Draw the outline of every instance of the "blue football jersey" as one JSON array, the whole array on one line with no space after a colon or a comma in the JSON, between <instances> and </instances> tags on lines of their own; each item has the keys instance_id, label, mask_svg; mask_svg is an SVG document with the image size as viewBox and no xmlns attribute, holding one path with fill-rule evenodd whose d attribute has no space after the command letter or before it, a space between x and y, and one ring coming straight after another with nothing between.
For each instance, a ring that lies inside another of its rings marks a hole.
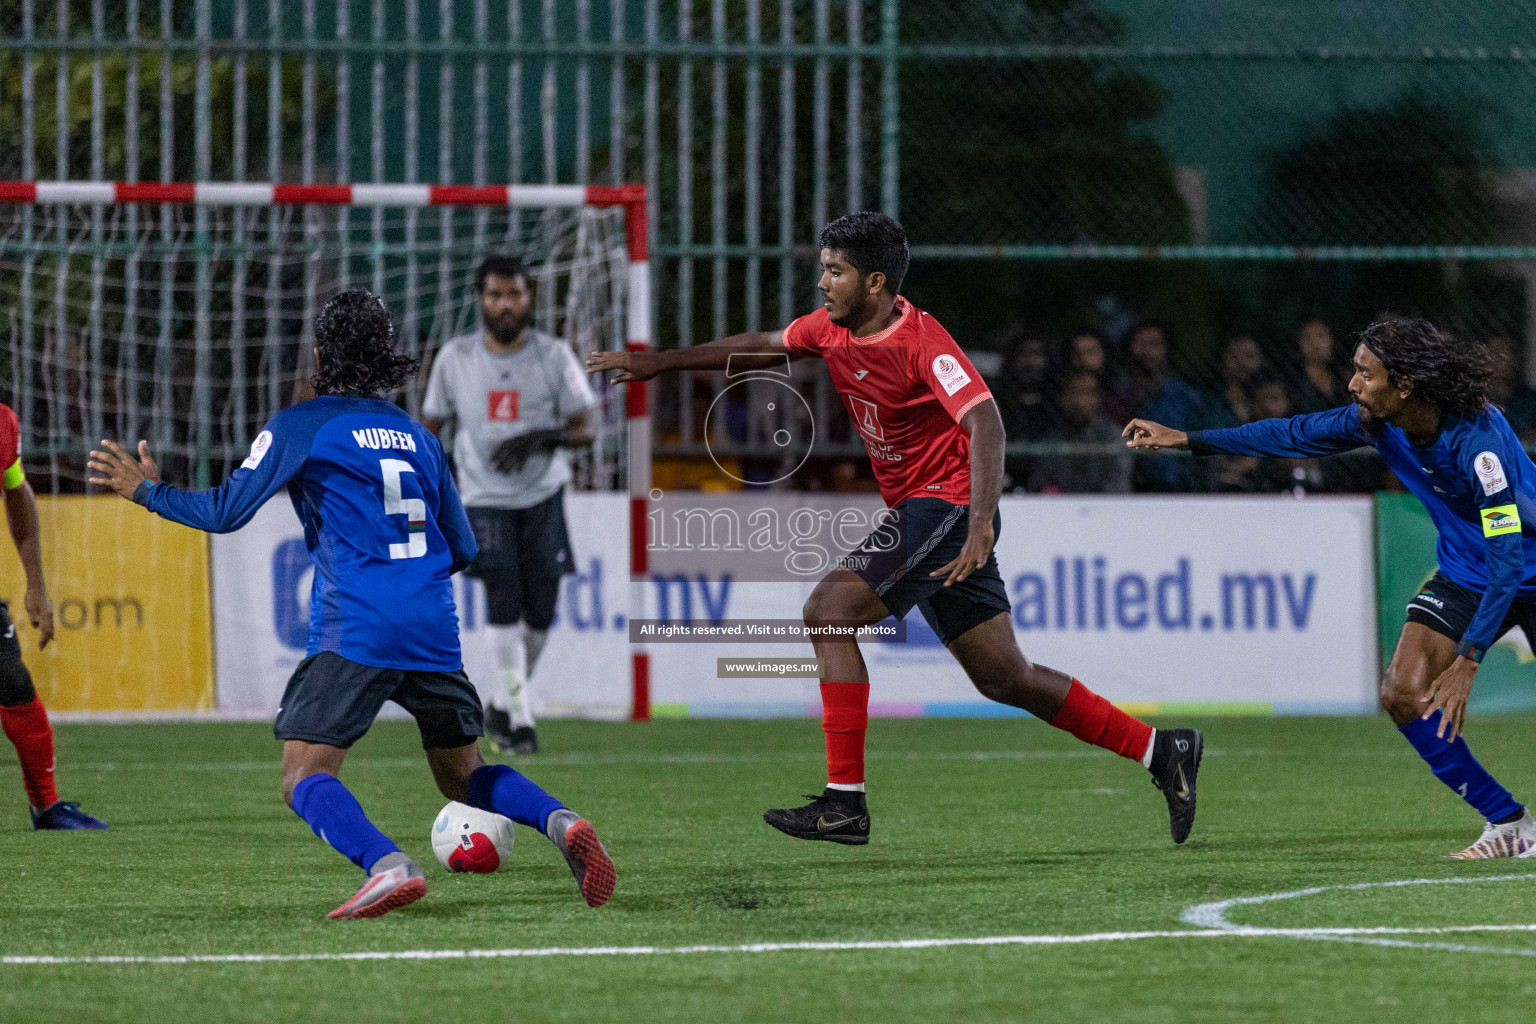
<instances>
[{"instance_id":1,"label":"blue football jersey","mask_svg":"<svg viewBox=\"0 0 1536 1024\"><path fill-rule=\"evenodd\" d=\"M1271 455L1312 458L1372 445L1403 484L1423 503L1438 531L1437 554L1440 571L1453 582L1484 594L1458 650L1478 660L1494 640L1514 598L1536 598L1536 487L1536 467L1502 413L1493 405L1478 414L1447 414L1436 442L1424 449L1414 445L1400 428L1387 423L1375 431L1367 428L1356 405L1349 405L1309 415L1259 421L1235 428L1189 432L1190 449L1197 454Z\"/></svg>"},{"instance_id":2,"label":"blue football jersey","mask_svg":"<svg viewBox=\"0 0 1536 1024\"><path fill-rule=\"evenodd\" d=\"M325 395L279 412L264 426L243 463L222 485L205 491L186 491L162 483L141 485L133 499L160 516L211 533L239 530L278 489L285 487L304 529L306 545L315 566L311 596L309 654L330 651L356 663L383 668L454 671L462 665L450 575L469 565L477 550L441 444L428 430L389 401Z\"/></svg>"}]
</instances>

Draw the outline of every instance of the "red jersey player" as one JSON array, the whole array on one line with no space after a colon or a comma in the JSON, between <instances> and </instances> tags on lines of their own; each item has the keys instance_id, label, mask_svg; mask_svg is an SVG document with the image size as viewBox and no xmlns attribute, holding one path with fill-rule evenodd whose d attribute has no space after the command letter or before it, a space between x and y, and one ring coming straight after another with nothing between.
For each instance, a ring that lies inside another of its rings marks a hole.
<instances>
[{"instance_id":1,"label":"red jersey player","mask_svg":"<svg viewBox=\"0 0 1536 1024\"><path fill-rule=\"evenodd\" d=\"M1006 592L993 549L1001 524L998 510L1005 436L996 404L981 377L948 333L934 319L897 294L909 262L905 232L893 218L866 211L836 219L819 236L823 308L778 331L737 335L703 346L661 351L596 353L588 359L589 371L618 370L614 382L646 380L666 370L717 370L744 356L822 357L871 457L873 471L893 517L817 585L802 611L807 627L860 626L905 616L915 605L986 698L1023 709L1081 739L1143 763L1167 798L1173 841L1184 842L1193 823L1202 738L1198 730L1157 730L1126 714L1064 673L1028 662L1016 644ZM864 797L864 737L867 725L868 672L855 639L812 633L825 675L821 685L829 780L823 794L804 807L767 811L765 821L793 837L858 845L867 844L871 821Z\"/></svg>"},{"instance_id":2,"label":"red jersey player","mask_svg":"<svg viewBox=\"0 0 1536 1024\"><path fill-rule=\"evenodd\" d=\"M107 823L81 811L78 803L60 801L55 788L53 735L46 710L35 691L6 602L0 600L0 728L14 746L20 763L35 830L107 829ZM36 499L21 466L18 418L12 409L0 403L0 469L8 527L26 575L25 609L33 627L39 630L39 650L46 647L54 635L54 612L43 578Z\"/></svg>"}]
</instances>

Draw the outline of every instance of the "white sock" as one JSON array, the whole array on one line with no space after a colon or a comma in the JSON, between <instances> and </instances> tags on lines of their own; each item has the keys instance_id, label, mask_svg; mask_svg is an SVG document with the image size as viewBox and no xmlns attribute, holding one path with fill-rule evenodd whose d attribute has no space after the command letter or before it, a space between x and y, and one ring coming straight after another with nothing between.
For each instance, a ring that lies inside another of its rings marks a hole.
<instances>
[{"instance_id":1,"label":"white sock","mask_svg":"<svg viewBox=\"0 0 1536 1024\"><path fill-rule=\"evenodd\" d=\"M861 782L856 784L841 784L828 782L826 788L840 791L865 793L865 783Z\"/></svg>"},{"instance_id":2,"label":"white sock","mask_svg":"<svg viewBox=\"0 0 1536 1024\"><path fill-rule=\"evenodd\" d=\"M1141 759L1143 766L1150 769L1152 761L1155 744L1156 730L1154 727L1150 733L1146 750Z\"/></svg>"},{"instance_id":3,"label":"white sock","mask_svg":"<svg viewBox=\"0 0 1536 1024\"><path fill-rule=\"evenodd\" d=\"M529 705L529 692L527 682L525 636L524 625L520 623L511 625L488 625L494 643L506 708L513 728L532 727L534 722ZM491 705L496 706L494 696Z\"/></svg>"}]
</instances>

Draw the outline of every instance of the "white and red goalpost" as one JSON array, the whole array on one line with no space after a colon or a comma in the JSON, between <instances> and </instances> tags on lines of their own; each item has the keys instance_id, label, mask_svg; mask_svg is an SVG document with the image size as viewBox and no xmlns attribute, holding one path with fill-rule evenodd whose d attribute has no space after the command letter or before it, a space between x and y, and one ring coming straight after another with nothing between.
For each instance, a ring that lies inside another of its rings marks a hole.
<instances>
[{"instance_id":1,"label":"white and red goalpost","mask_svg":"<svg viewBox=\"0 0 1536 1024\"><path fill-rule=\"evenodd\" d=\"M201 486L233 467L257 424L286 400L308 357L302 337L269 321L308 322L325 291L342 284L384 284L405 308L408 344L423 350L469 325L472 314L459 296L482 247L538 245L557 236L569 251L528 261L550 292L543 328L570 338L581 356L594 348L647 349L653 340L646 190L643 186L203 183L139 183L79 181L0 181L0 278L0 301L8 305L13 401L20 417L30 468L40 466L57 495L82 490L81 453L105 433L150 437ZM644 607L645 507L651 483L651 425L647 383L630 383L614 416L614 466L589 471L585 486L610 490L622 480L629 499L629 613L639 615ZM650 719L649 656L637 645L628 649L630 719ZM617 221L588 221L572 213L621 211ZM623 272L608 270L621 244Z\"/></svg>"}]
</instances>

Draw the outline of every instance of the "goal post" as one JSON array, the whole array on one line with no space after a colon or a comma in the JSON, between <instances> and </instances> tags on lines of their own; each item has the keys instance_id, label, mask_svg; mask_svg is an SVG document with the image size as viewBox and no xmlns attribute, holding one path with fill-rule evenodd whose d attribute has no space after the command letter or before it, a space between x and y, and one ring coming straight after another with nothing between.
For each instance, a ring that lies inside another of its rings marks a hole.
<instances>
[{"instance_id":1,"label":"goal post","mask_svg":"<svg viewBox=\"0 0 1536 1024\"><path fill-rule=\"evenodd\" d=\"M298 398L313 369L312 319L327 297L347 287L367 287L383 296L395 317L398 347L429 360L443 342L480 325L473 273L485 254L508 251L524 258L535 293L532 325L569 341L580 359L595 350L644 349L652 344L652 285L648 255L647 195L644 186L200 183L0 181L0 334L6 342L3 389L19 417L25 464L44 499L86 504L85 453L102 437L148 438L169 481L199 488L216 483L236 468L263 421ZM651 436L647 385L594 383L600 400L595 446L575 457L576 488L627 498L629 523L642 522L650 481ZM114 668L133 657L127 633L75 645L97 654L42 665L43 683L61 709L175 712L208 708L208 695L184 704L113 677ZM630 648L625 634L622 658L630 686L622 709L605 711L644 720L650 712L648 660L642 648ZM627 611L643 608L644 532L622 544L628 571ZM418 415L426 377L420 374L395 397ZM72 529L90 531L90 517L74 513ZM627 617L610 615L604 621L616 635ZM210 582L216 619L220 583ZM74 703L61 693L87 694Z\"/></svg>"}]
</instances>

